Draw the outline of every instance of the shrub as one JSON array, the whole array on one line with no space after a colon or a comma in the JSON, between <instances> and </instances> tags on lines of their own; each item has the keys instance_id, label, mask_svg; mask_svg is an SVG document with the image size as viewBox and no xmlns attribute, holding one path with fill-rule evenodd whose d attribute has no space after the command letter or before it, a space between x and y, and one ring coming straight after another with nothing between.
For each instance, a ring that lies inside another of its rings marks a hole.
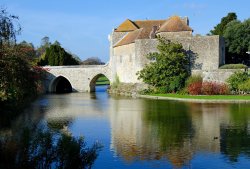
<instances>
[{"instance_id":1,"label":"shrub","mask_svg":"<svg viewBox=\"0 0 250 169\"><path fill-rule=\"evenodd\" d=\"M223 83L209 82L203 82L202 85L202 94L207 95L221 95L228 94L229 92L228 86L227 85Z\"/></svg>"},{"instance_id":2,"label":"shrub","mask_svg":"<svg viewBox=\"0 0 250 169\"><path fill-rule=\"evenodd\" d=\"M188 89L188 93L192 95L222 95L229 94L229 89L227 85L223 83L211 82L195 82L191 84L186 88Z\"/></svg>"},{"instance_id":3,"label":"shrub","mask_svg":"<svg viewBox=\"0 0 250 169\"><path fill-rule=\"evenodd\" d=\"M250 79L247 80L243 83L241 85L240 83L238 87L240 91L242 91L246 93L250 93Z\"/></svg>"},{"instance_id":4,"label":"shrub","mask_svg":"<svg viewBox=\"0 0 250 169\"><path fill-rule=\"evenodd\" d=\"M227 81L231 90L235 91L239 90L239 85L245 82L248 78L248 73L246 72L240 71L235 72L233 75L232 75L229 77Z\"/></svg>"},{"instance_id":5,"label":"shrub","mask_svg":"<svg viewBox=\"0 0 250 169\"><path fill-rule=\"evenodd\" d=\"M163 94L168 92L166 87L157 87L156 89L155 87L154 93L157 94Z\"/></svg>"},{"instance_id":6,"label":"shrub","mask_svg":"<svg viewBox=\"0 0 250 169\"><path fill-rule=\"evenodd\" d=\"M146 57L150 60L155 60L155 61L148 64L141 70L138 73L137 71L138 79L140 79L145 83L156 87L160 87L165 86L167 91L170 92L175 92L179 90L185 85L185 81L188 76L189 72L187 64L188 65L189 64L187 56L183 47L181 44L172 42L169 40L164 38L158 37L159 42L157 47L158 51L153 53L149 53Z\"/></svg>"},{"instance_id":7,"label":"shrub","mask_svg":"<svg viewBox=\"0 0 250 169\"><path fill-rule=\"evenodd\" d=\"M195 82L191 84L187 87L187 89L189 94L194 95L198 95L202 94L201 90L202 92L201 88L202 90L202 82Z\"/></svg>"},{"instance_id":8,"label":"shrub","mask_svg":"<svg viewBox=\"0 0 250 169\"><path fill-rule=\"evenodd\" d=\"M116 88L120 85L120 80L118 75L116 73L115 80L112 84L111 87Z\"/></svg>"},{"instance_id":9,"label":"shrub","mask_svg":"<svg viewBox=\"0 0 250 169\"><path fill-rule=\"evenodd\" d=\"M222 69L243 69L247 68L247 66L243 64L225 64L227 65L223 65L219 68Z\"/></svg>"}]
</instances>

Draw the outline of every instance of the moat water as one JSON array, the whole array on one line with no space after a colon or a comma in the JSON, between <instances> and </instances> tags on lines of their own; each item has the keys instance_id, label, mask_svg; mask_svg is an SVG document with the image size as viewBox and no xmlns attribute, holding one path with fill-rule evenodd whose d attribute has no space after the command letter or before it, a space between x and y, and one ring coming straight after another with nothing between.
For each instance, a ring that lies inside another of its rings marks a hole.
<instances>
[{"instance_id":1,"label":"moat water","mask_svg":"<svg viewBox=\"0 0 250 169\"><path fill-rule=\"evenodd\" d=\"M1 125L0 133L2 138L15 133L24 125L44 123L48 125L51 130L57 128L75 137L83 136L88 146L98 141L103 147L93 165L93 169L113 169L154 168L158 169L163 168L180 168L205 169L209 168L220 169L228 169L233 168L246 169L250 167L250 104L238 103L240 104L218 104L194 103L175 101L154 100L146 99L135 99L127 97L110 96L104 91L104 87L99 87L96 93L77 93L54 95L46 95L41 97L34 102L27 111L8 125Z\"/></svg>"}]
</instances>

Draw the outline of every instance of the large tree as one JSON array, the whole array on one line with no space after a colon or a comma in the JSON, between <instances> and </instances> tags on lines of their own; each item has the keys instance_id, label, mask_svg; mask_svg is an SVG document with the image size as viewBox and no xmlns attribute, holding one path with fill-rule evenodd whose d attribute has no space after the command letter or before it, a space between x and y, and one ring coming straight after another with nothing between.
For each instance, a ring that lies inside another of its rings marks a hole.
<instances>
[{"instance_id":1,"label":"large tree","mask_svg":"<svg viewBox=\"0 0 250 169\"><path fill-rule=\"evenodd\" d=\"M66 50L59 45L61 44L57 42L53 44L48 48L47 48L45 53L46 54L42 55L41 59L38 64L41 65L59 66L66 65L78 65L79 63L76 59L72 57L72 55L65 51Z\"/></svg>"},{"instance_id":2,"label":"large tree","mask_svg":"<svg viewBox=\"0 0 250 169\"><path fill-rule=\"evenodd\" d=\"M224 35L226 43L227 53L228 57L227 58L231 60L231 62L250 64L249 61L249 55L245 52L250 51L250 19L248 19L243 22L237 21L236 20L229 23L226 28L224 32Z\"/></svg>"},{"instance_id":3,"label":"large tree","mask_svg":"<svg viewBox=\"0 0 250 169\"><path fill-rule=\"evenodd\" d=\"M236 13L228 13L228 15L222 18L220 23L215 26L213 30L212 30L209 32L213 35L219 35L223 36L224 32L226 28L227 24L234 20L237 20L237 16Z\"/></svg>"},{"instance_id":4,"label":"large tree","mask_svg":"<svg viewBox=\"0 0 250 169\"><path fill-rule=\"evenodd\" d=\"M10 14L3 8L0 12L0 106L0 112L3 113L8 109L16 108L19 106L23 106L26 101L30 99L36 94L37 90L36 85L38 81L36 71L32 68L28 62L28 59L24 59L23 55L24 56L28 56L30 51L22 50L25 43L21 43L20 46L16 44L16 36L20 31L20 27L18 23L18 17Z\"/></svg>"},{"instance_id":5,"label":"large tree","mask_svg":"<svg viewBox=\"0 0 250 169\"><path fill-rule=\"evenodd\" d=\"M4 50L3 49L4 45L7 45L12 42L13 43L17 42L16 41L16 35L20 33L21 31L21 26L19 24L18 20L18 16L12 15L8 13L6 9L0 7L0 50ZM3 51L0 51L1 52Z\"/></svg>"},{"instance_id":6,"label":"large tree","mask_svg":"<svg viewBox=\"0 0 250 169\"><path fill-rule=\"evenodd\" d=\"M185 51L182 46L181 44L177 43L170 42L170 41L164 38L160 37L158 37L159 44L158 44L157 48L159 52L152 53L148 54L147 58L153 61L151 62L145 66L142 70L138 72L138 78L143 80L146 83L153 86L158 87L165 87L167 93L168 92L174 92L180 90L183 86L187 77L189 72L188 69L188 60L186 56Z\"/></svg>"}]
</instances>

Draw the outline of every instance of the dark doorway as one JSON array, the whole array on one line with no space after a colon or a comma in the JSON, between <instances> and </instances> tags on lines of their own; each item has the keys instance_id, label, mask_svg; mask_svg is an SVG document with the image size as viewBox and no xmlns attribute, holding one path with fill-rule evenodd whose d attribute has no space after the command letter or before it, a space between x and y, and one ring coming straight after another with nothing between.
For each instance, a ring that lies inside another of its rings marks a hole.
<instances>
[{"instance_id":1,"label":"dark doorway","mask_svg":"<svg viewBox=\"0 0 250 169\"><path fill-rule=\"evenodd\" d=\"M54 88L53 92L56 93L71 93L72 91L72 87L69 81L64 77L61 76L57 78L54 83Z\"/></svg>"}]
</instances>

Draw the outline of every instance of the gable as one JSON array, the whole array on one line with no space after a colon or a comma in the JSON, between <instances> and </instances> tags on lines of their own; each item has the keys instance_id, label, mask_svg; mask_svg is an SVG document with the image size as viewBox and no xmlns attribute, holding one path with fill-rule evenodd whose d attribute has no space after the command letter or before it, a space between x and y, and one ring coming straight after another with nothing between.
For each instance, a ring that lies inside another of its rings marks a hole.
<instances>
[{"instance_id":1,"label":"gable","mask_svg":"<svg viewBox=\"0 0 250 169\"><path fill-rule=\"evenodd\" d=\"M115 29L115 32L128 32L133 31L138 29L138 27L130 20L129 19L125 20L120 26L119 24L119 27Z\"/></svg>"}]
</instances>

